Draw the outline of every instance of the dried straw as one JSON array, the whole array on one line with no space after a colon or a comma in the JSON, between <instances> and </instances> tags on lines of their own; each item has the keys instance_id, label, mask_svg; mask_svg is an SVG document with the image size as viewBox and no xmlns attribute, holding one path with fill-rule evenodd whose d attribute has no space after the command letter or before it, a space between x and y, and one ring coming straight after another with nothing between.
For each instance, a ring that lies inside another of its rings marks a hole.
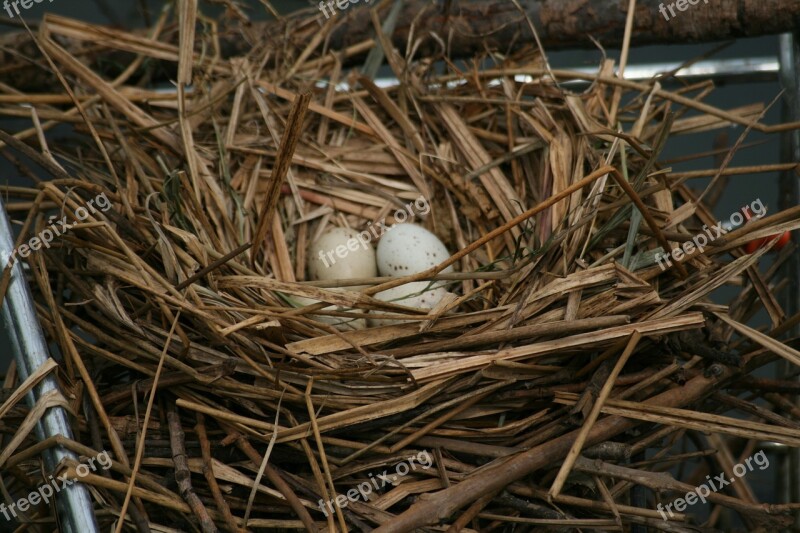
<instances>
[{"instance_id":1,"label":"dried straw","mask_svg":"<svg viewBox=\"0 0 800 533\"><path fill-rule=\"evenodd\" d=\"M36 445L27 433L45 404L29 412L18 402L35 382L20 383L13 368L4 381L8 402L0 410L7 439L2 488L17 496L39 479L39 454L49 446L64 446L86 457L108 449L115 460L111 470L82 478L97 498L101 528L147 530L346 529L392 531L529 527L628 530L634 523L665 531L687 531L687 512L663 521L655 506L691 489L703 476L727 470L766 440L799 445L794 382L752 377L755 370L779 358L800 365L795 341L784 337L800 320L785 314L778 301L780 267L793 249L784 248L766 273L756 268L774 242L748 256L740 246L751 240L800 227L800 208L772 214L736 230L663 272L653 254L683 243L715 220L686 180L709 176L733 177L796 168L795 163L677 173L660 155L670 136L741 125L770 134L798 127L758 123L763 104L723 111L703 102L709 84L673 91L616 77L609 62L594 76L549 68L538 51L439 66L434 60L394 49L378 24L376 38L341 51L324 48L334 24L308 18L292 23L319 32L304 49L271 46L267 35L243 58L220 55L212 25L187 1L178 15L164 14L147 37L48 15L36 36L43 60L62 81L47 94L27 94L7 83L0 88L0 114L31 117L30 130L0 134L3 150L27 175L32 161L53 178L30 187L5 187L11 215L24 221L20 244L43 229L54 212L76 226L27 260L43 328L64 357L59 366L63 397L41 401L67 403L75 414L76 442L57 437ZM401 278L309 281L305 268L308 244L332 225L363 229L423 195L432 211L417 220L444 240L454 255L433 269ZM762 505L743 477L740 492L712 494L709 504L735 512L748 529L786 527L797 504ZM411 281L441 280L455 296L438 309L422 310L374 298L378 292ZM327 516L318 506L425 452L433 460ZM366 76L344 72L341 61L378 46L400 82L381 88ZM145 91L148 61L171 62L179 75L177 91ZM86 65L83 49L126 57L128 69L114 80ZM399 324L342 332L319 317L367 318L380 315L406 320ZM113 206L78 222L74 212L102 193ZM730 305L712 304L708 294L726 284L740 291ZM744 325L761 306L770 313L771 329L763 332ZM48 132L61 123L73 125L77 140L53 143ZM24 518L53 526L51 509L40 505ZM592 82L584 93L563 88L572 79ZM666 472L679 461L686 466L680 482ZM680 445L689 437L699 447L693 456ZM720 524L721 512L713 512L706 528ZM297 296L321 302L301 308ZM743 416L724 415L733 405Z\"/></svg>"}]
</instances>

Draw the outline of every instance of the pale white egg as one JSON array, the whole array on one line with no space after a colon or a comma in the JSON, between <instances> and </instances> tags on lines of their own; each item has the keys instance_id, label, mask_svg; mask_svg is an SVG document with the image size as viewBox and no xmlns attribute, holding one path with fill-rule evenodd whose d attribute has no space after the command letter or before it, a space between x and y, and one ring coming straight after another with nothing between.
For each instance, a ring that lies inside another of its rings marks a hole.
<instances>
[{"instance_id":1,"label":"pale white egg","mask_svg":"<svg viewBox=\"0 0 800 533\"><path fill-rule=\"evenodd\" d=\"M446 247L438 237L423 227L409 223L394 225L380 240L377 247L377 262L378 270L382 276L400 277L422 272L448 259L450 255ZM445 273L454 271L452 265L444 269Z\"/></svg>"},{"instance_id":2,"label":"pale white egg","mask_svg":"<svg viewBox=\"0 0 800 533\"><path fill-rule=\"evenodd\" d=\"M368 278L377 277L375 253L368 236L359 238L359 232L348 228L335 227L325 232L309 247L307 259L308 274L314 280L330 280ZM342 331L366 328L366 320L313 314L310 318L332 325ZM295 296L291 298L300 308L320 302L309 298ZM324 310L349 311L352 309L336 306L327 306ZM360 291L364 286L346 288L342 290Z\"/></svg>"},{"instance_id":3,"label":"pale white egg","mask_svg":"<svg viewBox=\"0 0 800 533\"><path fill-rule=\"evenodd\" d=\"M444 287L432 287L431 283L427 281L407 283L406 284L377 293L374 297L379 300L417 309L431 309L438 305L448 292ZM387 319L369 318L369 325L373 327L406 323L406 320L394 319ZM371 314L385 313L382 311L372 311Z\"/></svg>"},{"instance_id":4,"label":"pale white egg","mask_svg":"<svg viewBox=\"0 0 800 533\"><path fill-rule=\"evenodd\" d=\"M353 229L336 227L327 231L310 246L307 260L308 272L312 280L323 280L369 278L377 276L375 252L368 238L363 238L363 235Z\"/></svg>"}]
</instances>

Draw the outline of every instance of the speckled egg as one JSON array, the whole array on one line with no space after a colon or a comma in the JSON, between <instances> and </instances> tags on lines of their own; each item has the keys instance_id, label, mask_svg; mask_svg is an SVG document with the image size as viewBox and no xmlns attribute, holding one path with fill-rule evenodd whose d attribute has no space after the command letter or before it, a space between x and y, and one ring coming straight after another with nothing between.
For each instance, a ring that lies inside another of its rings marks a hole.
<instances>
[{"instance_id":1,"label":"speckled egg","mask_svg":"<svg viewBox=\"0 0 800 533\"><path fill-rule=\"evenodd\" d=\"M375 252L368 239L358 239L359 233L353 229L336 227L327 231L316 240L309 248L307 260L308 272L312 280L350 279L376 277L377 275Z\"/></svg>"},{"instance_id":2,"label":"speckled egg","mask_svg":"<svg viewBox=\"0 0 800 533\"><path fill-rule=\"evenodd\" d=\"M406 284L377 293L374 298L382 301L419 309L432 309L441 301L448 292L444 287L432 287L428 281L420 281ZM369 325L374 327L388 325L401 324L408 321L396 319L385 319L369 318ZM373 314L384 313L373 311Z\"/></svg>"},{"instance_id":3,"label":"speckled egg","mask_svg":"<svg viewBox=\"0 0 800 533\"><path fill-rule=\"evenodd\" d=\"M393 226L380 240L377 247L377 262L378 270L382 276L400 277L417 273L424 271L444 261L450 257L450 253L440 239L435 235L421 226L409 223ZM445 273L454 271L452 265L444 269Z\"/></svg>"}]
</instances>

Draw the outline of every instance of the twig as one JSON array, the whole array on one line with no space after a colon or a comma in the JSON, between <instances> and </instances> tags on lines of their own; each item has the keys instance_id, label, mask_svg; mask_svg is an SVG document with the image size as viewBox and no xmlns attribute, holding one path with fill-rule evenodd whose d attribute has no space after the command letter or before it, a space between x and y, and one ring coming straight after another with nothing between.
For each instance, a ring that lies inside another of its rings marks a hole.
<instances>
[{"instance_id":1,"label":"twig","mask_svg":"<svg viewBox=\"0 0 800 533\"><path fill-rule=\"evenodd\" d=\"M243 532L248 530L243 528L239 528L231 512L230 507L224 498L221 492L214 473L211 457L210 444L206 431L205 422L205 417L200 413L196 413L197 424L194 426L199 439L203 463L203 474L208 483L210 491L217 507L224 517L228 526L228 530L234 532Z\"/></svg>"},{"instance_id":2,"label":"twig","mask_svg":"<svg viewBox=\"0 0 800 533\"><path fill-rule=\"evenodd\" d=\"M185 435L181 425L180 418L174 403L167 401L167 418L170 436L170 443L172 450L172 456L175 467L175 477L181 495L198 519L201 530L205 533L217 533L218 529L209 515L205 506L192 489L191 476L186 453L184 439Z\"/></svg>"}]
</instances>

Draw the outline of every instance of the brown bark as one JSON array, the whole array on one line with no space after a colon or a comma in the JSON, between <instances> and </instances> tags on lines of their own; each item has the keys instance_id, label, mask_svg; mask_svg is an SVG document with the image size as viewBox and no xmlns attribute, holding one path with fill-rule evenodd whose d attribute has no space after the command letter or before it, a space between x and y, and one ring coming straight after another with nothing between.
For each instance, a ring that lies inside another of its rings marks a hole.
<instances>
[{"instance_id":1,"label":"brown bark","mask_svg":"<svg viewBox=\"0 0 800 533\"><path fill-rule=\"evenodd\" d=\"M659 10L660 4L670 5L675 0L637 0L634 18L631 45L701 42L779 33L792 30L800 25L800 2L793 0L699 0L697 5L690 5L682 12L673 7L676 16L666 20ZM434 33L447 43L449 54L454 57L467 57L485 50L483 40L491 47L506 52L533 42L529 26L512 1L483 0L454 2L449 14L444 13L441 6L425 0L407 0L392 39L398 50L405 50L413 22L415 38L422 38L425 53L442 53L441 46L430 34ZM592 37L605 47L620 47L624 31L628 0L518 0L533 23L546 50L594 47ZM348 15L350 19L335 30L329 47L337 49L360 41L373 34L368 10L355 8Z\"/></svg>"},{"instance_id":2,"label":"brown bark","mask_svg":"<svg viewBox=\"0 0 800 533\"><path fill-rule=\"evenodd\" d=\"M391 40L401 52L406 49L410 32L422 42L417 54L437 56L445 52L452 58L467 58L491 48L508 54L533 42L528 23L511 1L479 0L446 2L450 7L445 13L442 1L426 0L407 0ZM800 3L795 0L697 0L697 5L687 4L685 12L673 7L676 15L668 20L659 12L659 5L671 5L675 0L638 0L633 23L632 45L704 42L785 32L800 26ZM593 37L604 47L617 47L622 42L628 0L519 0L519 4L536 27L546 51L569 48L593 48ZM276 51L287 47L303 47L318 34L325 17L320 13L314 22L307 13L317 14L316 10L305 10L301 16L287 18L287 29L274 21L256 22L244 27L237 23L221 28L220 40L223 57L249 54L253 49L253 43L266 39ZM39 60L39 53L26 33L13 33L0 38L0 80L24 91L44 90L53 80ZM337 50L370 38L374 33L368 8L362 3L334 15L338 19L326 44L327 49ZM102 48L93 43L79 43L66 39L58 39L72 53L89 59L93 67L109 76L115 75L130 62L131 55ZM151 73L153 80L175 78L176 65L155 61ZM164 33L164 41L177 44L178 35L174 28ZM364 55L346 58L349 64L358 64L364 60ZM443 50L441 43L446 43L447 51Z\"/></svg>"},{"instance_id":3,"label":"brown bark","mask_svg":"<svg viewBox=\"0 0 800 533\"><path fill-rule=\"evenodd\" d=\"M220 533L204 505L193 489L191 481L191 472L188 465L188 459L185 448L185 434L182 428L179 414L173 404L167 403L167 416L175 473L175 479L178 485L180 494L192 510L199 523L200 529L205 533Z\"/></svg>"}]
</instances>

